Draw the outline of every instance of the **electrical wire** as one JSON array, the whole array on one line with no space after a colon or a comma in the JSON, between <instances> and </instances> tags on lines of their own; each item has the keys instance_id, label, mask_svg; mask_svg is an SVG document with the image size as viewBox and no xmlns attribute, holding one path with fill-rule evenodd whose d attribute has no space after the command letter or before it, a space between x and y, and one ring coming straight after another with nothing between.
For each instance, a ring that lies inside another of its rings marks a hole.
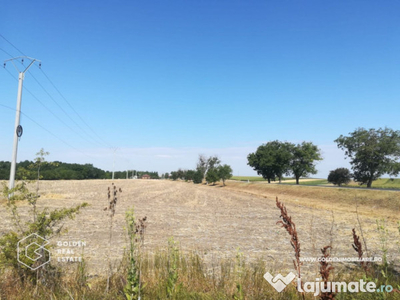
<instances>
[{"instance_id":1,"label":"electrical wire","mask_svg":"<svg viewBox=\"0 0 400 300\"><path fill-rule=\"evenodd\" d=\"M1 37L15 49L20 53L25 56L26 56L24 53L13 44L1 34L0 33L0 37Z\"/></svg>"},{"instance_id":2,"label":"electrical wire","mask_svg":"<svg viewBox=\"0 0 400 300\"><path fill-rule=\"evenodd\" d=\"M28 71L31 76L50 98L63 112L75 125L79 128L90 138L99 145L101 145L102 144L97 141L84 130L69 114L65 111L61 105L57 103L57 102L52 96L44 87L36 78L30 71Z\"/></svg>"},{"instance_id":3,"label":"electrical wire","mask_svg":"<svg viewBox=\"0 0 400 300\"><path fill-rule=\"evenodd\" d=\"M38 102L50 113L64 125L68 128L74 133L79 136L84 140L87 141L87 139L77 132L60 118L50 109L41 101L27 88L24 85L23 89L25 90ZM18 78L17 80L7 68L6 70L10 76L17 81L18 81Z\"/></svg>"},{"instance_id":4,"label":"electrical wire","mask_svg":"<svg viewBox=\"0 0 400 300\"><path fill-rule=\"evenodd\" d=\"M73 107L60 91L50 79L48 75L46 74L42 68L40 68L40 69L45 77L46 77L55 90L58 92L61 97L69 106L75 113L79 118L90 130L92 132L105 144L109 147L112 148L113 146L111 145L99 136L80 115Z\"/></svg>"},{"instance_id":5,"label":"electrical wire","mask_svg":"<svg viewBox=\"0 0 400 300\"><path fill-rule=\"evenodd\" d=\"M74 150L83 154L90 158L94 159L98 159L83 152L71 145L67 142L59 137L55 134L50 131L46 128L33 119L23 112L21 110L21 114L28 119L44 130L51 135L56 138L63 143ZM6 105L4 105L0 103L0 106L4 107L11 110L15 111L17 110L13 108Z\"/></svg>"},{"instance_id":6,"label":"electrical wire","mask_svg":"<svg viewBox=\"0 0 400 300\"><path fill-rule=\"evenodd\" d=\"M1 48L0 49L0 50L4 52L6 54L11 57L14 57L12 55L5 50Z\"/></svg>"},{"instance_id":7,"label":"electrical wire","mask_svg":"<svg viewBox=\"0 0 400 300\"><path fill-rule=\"evenodd\" d=\"M62 98L69 106L75 113L84 124L107 146L112 148L112 146L99 136L87 123L72 106L62 94L60 91L50 79L48 75L41 69L43 68L39 68L50 83L52 85ZM100 143L90 135L76 122L70 116L54 99L50 94L36 78L30 71L28 71L30 74L39 85L53 101L67 116L74 124L78 127L89 137L94 141L99 144L101 145L101 143ZM23 52L7 39L1 34L0 33L0 37L1 37L15 49L20 53L25 56L27 56ZM5 53L11 57L13 57L13 56L4 50L2 49ZM70 127L63 122L67 127L71 129L71 127Z\"/></svg>"},{"instance_id":8,"label":"electrical wire","mask_svg":"<svg viewBox=\"0 0 400 300\"><path fill-rule=\"evenodd\" d=\"M45 77L48 79L51 84L57 91L60 95L67 103L78 116L85 125L101 140L112 149L113 147L98 135L84 120L76 111L63 95L61 93L59 90L50 79L44 71L40 68ZM1 34L0 35L1 39L2 38L21 54L25 56L28 56L24 53L12 43ZM48 110L50 111L44 104L31 93L28 89L24 88L25 89L40 103ZM66 125L69 128L73 131L72 128L67 125L57 116L53 113L56 117L56 118ZM9 54L9 53L2 49L2 51L9 55L11 57L13 56ZM7 71L14 79L14 76L7 70Z\"/></svg>"}]
</instances>

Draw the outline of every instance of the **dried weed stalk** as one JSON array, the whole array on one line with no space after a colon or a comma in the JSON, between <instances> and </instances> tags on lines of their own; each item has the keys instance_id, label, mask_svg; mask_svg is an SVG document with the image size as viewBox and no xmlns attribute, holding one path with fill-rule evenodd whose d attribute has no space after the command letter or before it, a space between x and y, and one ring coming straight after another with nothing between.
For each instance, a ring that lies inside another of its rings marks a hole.
<instances>
[{"instance_id":1,"label":"dried weed stalk","mask_svg":"<svg viewBox=\"0 0 400 300\"><path fill-rule=\"evenodd\" d=\"M287 210L284 204L278 201L278 197L276 197L276 206L280 209L281 213L280 218L282 218L282 220L277 222L277 224L281 224L282 226L281 227L285 228L291 237L291 241L290 242L295 252L295 260L293 260L294 266L298 274L298 278L300 279L300 285L302 289L303 285L301 278L301 267L302 263L300 260L300 243L297 235L296 226L289 215L287 214ZM303 292L302 294L302 298L305 299L305 296Z\"/></svg>"},{"instance_id":2,"label":"dried weed stalk","mask_svg":"<svg viewBox=\"0 0 400 300\"><path fill-rule=\"evenodd\" d=\"M118 198L118 192L122 192L121 188L117 189L113 182L112 184L112 188L108 187L108 199L109 205L103 210L109 210L110 221L109 230L110 233L109 238L109 250L108 257L109 269L109 273L107 279L107 284L106 291L108 292L109 288L110 278L112 274L111 256L111 252L113 225L113 218L115 214L115 210Z\"/></svg>"},{"instance_id":3,"label":"dried weed stalk","mask_svg":"<svg viewBox=\"0 0 400 300\"><path fill-rule=\"evenodd\" d=\"M352 231L353 238L354 242L352 245L353 249L358 253L358 256L361 262L361 265L367 277L370 270L369 268L369 264L368 260L367 262L362 260L363 258L363 254L362 245L360 241L360 237L356 235L355 228L353 228Z\"/></svg>"},{"instance_id":4,"label":"dried weed stalk","mask_svg":"<svg viewBox=\"0 0 400 300\"><path fill-rule=\"evenodd\" d=\"M365 253L368 257L368 250L365 238L364 237L363 231L362 229L361 222L359 217L358 208L359 205L357 197L355 198L356 206L356 213L357 219L359 226L362 239L364 244Z\"/></svg>"},{"instance_id":5,"label":"dried weed stalk","mask_svg":"<svg viewBox=\"0 0 400 300\"><path fill-rule=\"evenodd\" d=\"M325 247L321 249L322 254L322 258L320 262L320 274L321 274L324 285L324 290L328 290L328 278L329 280L330 271L334 269L334 268L331 263L328 262L328 258L330 257L330 251L327 250L332 248L330 247L332 246L325 246ZM324 292L321 288L320 300L334 300L335 294L336 293L330 292Z\"/></svg>"},{"instance_id":6,"label":"dried weed stalk","mask_svg":"<svg viewBox=\"0 0 400 300\"><path fill-rule=\"evenodd\" d=\"M117 202L118 190L121 194L122 190L120 187L117 191L117 187L112 182L112 188L108 187L108 200L109 204L107 208L106 206L104 209L104 211L109 210L110 212L110 217L112 218L114 215Z\"/></svg>"}]
</instances>

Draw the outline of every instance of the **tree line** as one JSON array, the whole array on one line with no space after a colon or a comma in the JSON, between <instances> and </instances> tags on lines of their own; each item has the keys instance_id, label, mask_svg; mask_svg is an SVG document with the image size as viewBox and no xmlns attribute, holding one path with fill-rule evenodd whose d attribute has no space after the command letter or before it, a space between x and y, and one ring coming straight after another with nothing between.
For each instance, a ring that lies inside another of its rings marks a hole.
<instances>
[{"instance_id":1,"label":"tree line","mask_svg":"<svg viewBox=\"0 0 400 300\"><path fill-rule=\"evenodd\" d=\"M269 182L274 181L278 178L280 183L284 175L293 175L296 180L296 184L299 184L300 177L305 177L311 174L316 174L317 172L315 165L317 161L322 160L320 150L317 146L310 142L304 142L300 144L295 144L287 142L281 142L277 140L259 146L256 152L248 154L248 165L252 167L260 175Z\"/></svg>"},{"instance_id":2,"label":"tree line","mask_svg":"<svg viewBox=\"0 0 400 300\"><path fill-rule=\"evenodd\" d=\"M328 178L329 182L340 185L348 183L352 177L355 182L371 187L373 181L385 174L392 176L397 176L400 172L400 131L396 131L386 128L372 129L358 128L347 136L340 135L334 142L337 143L338 148L345 151L345 156L350 159L352 174L347 168L340 168L330 171ZM257 148L257 151L248 155L248 165L252 167L260 175L269 182L274 181L277 179L281 182L283 175L293 175L296 179L296 184L299 184L299 179L308 175L317 173L316 166L316 162L322 160L321 150L311 142L305 142L297 144L275 140L262 145Z\"/></svg>"},{"instance_id":3,"label":"tree line","mask_svg":"<svg viewBox=\"0 0 400 300\"><path fill-rule=\"evenodd\" d=\"M222 180L224 187L226 180L232 178L232 168L226 164L222 165L220 159L216 156L212 156L208 157L204 155L199 155L198 161L195 170L185 170L179 169L176 171L172 171L169 175L168 173L164 174L165 178L169 178L173 180L177 180L179 179L187 181L192 181L196 184L202 183L204 179L208 183L216 184L215 183Z\"/></svg>"},{"instance_id":4,"label":"tree line","mask_svg":"<svg viewBox=\"0 0 400 300\"><path fill-rule=\"evenodd\" d=\"M130 178L134 177L138 179L139 179L144 175L146 174L150 176L150 179L160 179L159 173L155 171L143 171L133 170L130 170L126 171L122 171L114 172L114 178L117 179L126 179L126 177ZM108 173L112 174L112 172L108 171L105 172Z\"/></svg>"},{"instance_id":5,"label":"tree line","mask_svg":"<svg viewBox=\"0 0 400 300\"><path fill-rule=\"evenodd\" d=\"M352 173L345 168L338 168L330 172L327 181L340 185L347 182L352 178L357 182L371 187L373 181L385 174L396 177L400 172L400 132L386 128L372 129L358 128L347 136L342 135L334 141L340 149L344 150L346 158L350 159ZM297 144L275 140L259 146L256 151L247 156L248 164L260 175L269 182L277 180L281 181L284 175L294 177L299 185L299 179L317 173L316 163L322 159L321 150L311 142L304 142ZM90 164L73 164L56 161L50 163L46 162L43 157L49 154L42 149L37 154L35 161L23 161L17 164L16 179L38 179L38 167L40 171L40 179L51 180L88 179L112 179L112 172L99 169ZM204 180L214 184L221 179L225 185L225 180L232 178L232 168L228 165L223 165L217 156L209 156L199 155L196 169L188 170L179 169L170 173L162 174L162 178L180 179L200 183ZM6 161L0 161L0 180L8 180L11 163ZM160 179L158 172L139 171L133 170L128 176L136 175L138 178L147 173L153 179ZM126 171L118 171L114 173L114 179L123 179L127 177Z\"/></svg>"},{"instance_id":6,"label":"tree line","mask_svg":"<svg viewBox=\"0 0 400 300\"><path fill-rule=\"evenodd\" d=\"M95 167L91 164L64 163L59 161L50 162L42 161L40 168L40 179L49 180L72 180L95 179L112 179L112 172L103 170ZM33 161L25 160L17 164L16 175L16 180L33 180L37 179L37 161ZM9 180L11 163L7 161L0 161L0 180ZM132 174L137 176L139 178L145 174L149 174L151 179L160 179L158 172L140 171L135 170L129 171L128 176L132 178ZM127 175L126 171L118 171L114 173L114 179L126 179Z\"/></svg>"}]
</instances>

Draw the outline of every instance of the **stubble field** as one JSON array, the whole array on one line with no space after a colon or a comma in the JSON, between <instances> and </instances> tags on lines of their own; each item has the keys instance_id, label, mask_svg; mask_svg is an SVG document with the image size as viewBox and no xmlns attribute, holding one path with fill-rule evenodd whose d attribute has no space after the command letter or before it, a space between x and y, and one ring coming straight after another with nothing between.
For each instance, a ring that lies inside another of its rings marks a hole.
<instances>
[{"instance_id":1,"label":"stubble field","mask_svg":"<svg viewBox=\"0 0 400 300\"><path fill-rule=\"evenodd\" d=\"M296 225L301 245L301 257L319 257L321 248L327 245L332 245L332 257L357 257L351 245L353 241L351 230L355 227L359 235L359 221L361 224L368 248L368 256L382 256L382 243L387 242L389 262L399 265L400 253L397 204L400 198L400 192L374 192L371 202L363 201L365 193L358 197L361 199L357 215L355 203L351 203L343 197L339 200L333 189L287 186L270 186L229 182L226 187L217 186L195 185L191 183L162 180L115 180L115 185L122 190L118 198L114 220L111 250L113 264L117 267L126 246L125 211L134 205L136 218L147 216L148 223L145 235L144 251L150 254L166 248L168 239L173 236L183 251L197 251L209 267L222 259L234 257L239 251L247 261L262 259L269 270L293 271L293 253L287 232L277 224L280 214L275 204L275 196L279 196L279 200L286 204L288 211ZM89 272L93 276L106 274L109 245L110 218L104 209L107 205L107 189L113 183L108 180L92 180L90 181L41 181L38 209L46 207L50 209L75 206L86 201L89 205L73 220L64 222L68 232L52 240L53 245L60 241L85 241L87 246L83 249L83 255L87 263ZM1 220L0 233L5 232L13 227L9 211L2 209L0 213ZM303 268L312 278L317 271L318 263L304 263ZM385 219L386 235L380 234L377 229L377 220ZM30 207L26 204L20 204L22 218L28 217ZM337 263L335 267L352 267L353 263ZM76 252L74 256L82 255L82 248L73 248ZM354 199L351 193L357 192L343 191L349 199Z\"/></svg>"}]
</instances>

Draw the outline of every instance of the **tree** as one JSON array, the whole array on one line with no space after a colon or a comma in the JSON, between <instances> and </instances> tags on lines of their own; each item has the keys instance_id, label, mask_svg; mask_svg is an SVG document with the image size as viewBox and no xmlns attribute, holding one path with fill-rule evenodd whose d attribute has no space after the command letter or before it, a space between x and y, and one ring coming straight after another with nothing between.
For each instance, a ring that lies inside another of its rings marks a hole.
<instances>
[{"instance_id":1,"label":"tree","mask_svg":"<svg viewBox=\"0 0 400 300\"><path fill-rule=\"evenodd\" d=\"M177 178L180 179L184 178L185 174L185 171L179 168L177 172Z\"/></svg>"},{"instance_id":2,"label":"tree","mask_svg":"<svg viewBox=\"0 0 400 300\"><path fill-rule=\"evenodd\" d=\"M193 178L193 182L194 184L198 184L202 183L203 177L202 173L200 172L202 171L197 170L194 174Z\"/></svg>"},{"instance_id":3,"label":"tree","mask_svg":"<svg viewBox=\"0 0 400 300\"><path fill-rule=\"evenodd\" d=\"M232 169L229 165L225 164L226 165L222 165L218 166L217 171L217 173L220 179L222 179L224 187L225 185L225 180L230 179L232 176Z\"/></svg>"},{"instance_id":4,"label":"tree","mask_svg":"<svg viewBox=\"0 0 400 300\"><path fill-rule=\"evenodd\" d=\"M173 178L171 179L175 181L176 180L179 178L178 175L178 173L174 171L173 170L170 174L170 177Z\"/></svg>"},{"instance_id":5,"label":"tree","mask_svg":"<svg viewBox=\"0 0 400 300\"><path fill-rule=\"evenodd\" d=\"M220 162L219 158L217 156L213 156L207 157L203 155L199 155L199 159L197 165L196 170L200 171L203 177L204 178L209 170L215 168Z\"/></svg>"},{"instance_id":6,"label":"tree","mask_svg":"<svg viewBox=\"0 0 400 300\"><path fill-rule=\"evenodd\" d=\"M201 173L203 178L204 178L205 175L208 167L207 160L208 160L206 156L202 155L199 155L198 164L197 162L196 170L197 170Z\"/></svg>"},{"instance_id":7,"label":"tree","mask_svg":"<svg viewBox=\"0 0 400 300\"><path fill-rule=\"evenodd\" d=\"M343 184L347 184L349 183L351 179L351 175L350 171L346 168L337 168L337 169L330 171L330 172L327 179L328 181L329 182L335 185L341 186Z\"/></svg>"},{"instance_id":8,"label":"tree","mask_svg":"<svg viewBox=\"0 0 400 300\"><path fill-rule=\"evenodd\" d=\"M296 184L299 184L299 178L307 176L310 174L316 174L317 172L315 166L315 162L322 160L319 148L311 142L303 142L292 147L291 151L292 155L290 162L290 170L296 178Z\"/></svg>"},{"instance_id":9,"label":"tree","mask_svg":"<svg viewBox=\"0 0 400 300\"><path fill-rule=\"evenodd\" d=\"M185 180L188 181L189 181L193 180L194 176L194 175L196 171L192 170L186 170L185 174L184 177L185 175Z\"/></svg>"},{"instance_id":10,"label":"tree","mask_svg":"<svg viewBox=\"0 0 400 300\"><path fill-rule=\"evenodd\" d=\"M290 162L292 158L293 153L292 150L294 146L292 143L284 142L274 141L270 143L271 145L272 150L274 150L273 154L274 158L274 164L273 166L275 173L279 180L279 183L281 183L284 174L289 175L290 173Z\"/></svg>"},{"instance_id":11,"label":"tree","mask_svg":"<svg viewBox=\"0 0 400 300\"><path fill-rule=\"evenodd\" d=\"M209 183L213 183L215 185L216 182L220 180L220 176L219 178L218 173L216 169L214 168L212 169L210 169L207 173L206 177L206 181Z\"/></svg>"},{"instance_id":12,"label":"tree","mask_svg":"<svg viewBox=\"0 0 400 300\"><path fill-rule=\"evenodd\" d=\"M396 131L386 128L370 129L358 128L348 136L342 136L335 140L339 148L345 151L345 155L351 159L350 163L352 166L354 180L362 184L366 184L369 189L374 181L384 174L395 175L399 174L400 170L400 164L398 160L400 157L400 131Z\"/></svg>"},{"instance_id":13,"label":"tree","mask_svg":"<svg viewBox=\"0 0 400 300\"><path fill-rule=\"evenodd\" d=\"M285 174L288 174L290 165L290 160L292 156L291 151L294 145L290 143L286 142L282 142L275 140L276 141L269 142L258 147L257 151L248 155L248 164L260 175L270 183L271 180L275 181L275 178L278 177L280 184L284 173Z\"/></svg>"},{"instance_id":14,"label":"tree","mask_svg":"<svg viewBox=\"0 0 400 300\"><path fill-rule=\"evenodd\" d=\"M269 184L271 180L275 181L276 175L274 169L272 165L272 162L268 156L264 156L259 150L261 146L260 146L255 153L250 153L247 158L248 160L248 165L252 167L256 171L258 175L261 175L266 181L267 179Z\"/></svg>"}]
</instances>

